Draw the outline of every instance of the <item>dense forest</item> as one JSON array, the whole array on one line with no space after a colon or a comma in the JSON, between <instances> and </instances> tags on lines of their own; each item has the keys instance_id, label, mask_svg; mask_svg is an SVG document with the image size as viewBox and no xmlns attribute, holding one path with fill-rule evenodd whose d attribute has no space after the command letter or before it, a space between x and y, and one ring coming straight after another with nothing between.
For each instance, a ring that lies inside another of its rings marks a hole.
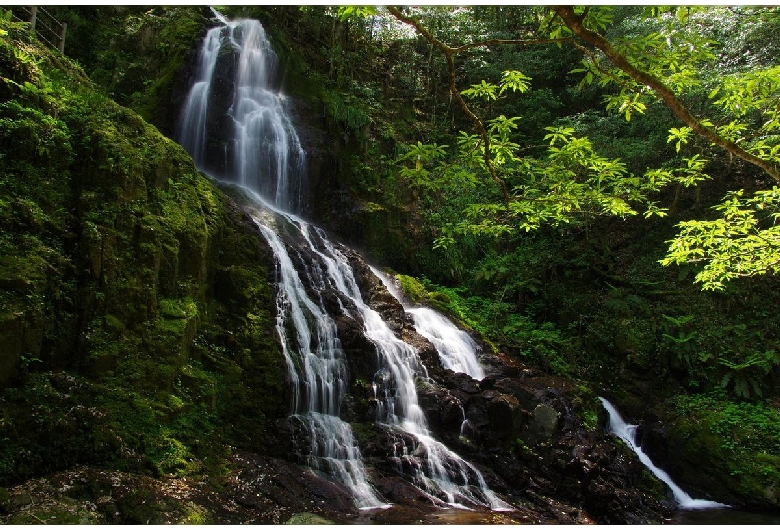
<instances>
[{"instance_id":1,"label":"dense forest","mask_svg":"<svg viewBox=\"0 0 780 530\"><path fill-rule=\"evenodd\" d=\"M774 308L780 306L780 51L780 11L775 7L524 6L420 7L232 6L219 9L226 17L259 19L279 59L279 87L306 154L306 189L301 214L348 248L367 302L404 331L407 319L370 276L366 262L394 277L407 303L435 309L472 334L494 371L480 383L443 368L419 346L431 380L416 383L422 409L437 436L481 467L489 485L517 508L454 522L659 523L675 512L668 492L605 427L607 418L597 396L609 398L641 431L646 452L692 495L755 511L775 513L780 505L780 330ZM62 54L30 30L29 13L18 6L0 10L0 520L6 523L186 523L441 522L422 497L396 482L381 450L393 435L367 417L372 406L368 343L340 320L339 339L353 359L343 411L381 495L405 510L385 510L370 521L321 475L304 475L289 407L290 377L278 331L278 264L239 195L200 171L176 140L206 31L221 24L208 7L48 6L44 15L68 25ZM216 128L208 148L228 151ZM463 434L467 418L480 436Z\"/></svg>"}]
</instances>

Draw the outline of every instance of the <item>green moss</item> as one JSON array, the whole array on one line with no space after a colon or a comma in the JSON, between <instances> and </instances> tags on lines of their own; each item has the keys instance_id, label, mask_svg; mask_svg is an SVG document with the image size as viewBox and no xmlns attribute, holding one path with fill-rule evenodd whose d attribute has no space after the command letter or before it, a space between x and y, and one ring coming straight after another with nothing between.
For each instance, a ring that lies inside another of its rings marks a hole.
<instances>
[{"instance_id":1,"label":"green moss","mask_svg":"<svg viewBox=\"0 0 780 530\"><path fill-rule=\"evenodd\" d=\"M204 6L155 7L143 6L122 6L95 8L60 6L53 9L55 17L68 23L68 42L66 53L80 62L93 80L116 101L131 108L148 121L162 128L171 121L168 112L171 93L177 73L184 62L191 47L201 35L206 22Z\"/></svg>"},{"instance_id":2,"label":"green moss","mask_svg":"<svg viewBox=\"0 0 780 530\"><path fill-rule=\"evenodd\" d=\"M270 257L247 219L197 171L186 152L132 112L95 93L73 64L25 41L25 53L15 38L0 41L0 78L28 79L31 85L4 84L0 115L0 155L4 168L0 183L0 405L0 485L84 463L128 471L185 476L223 468L230 446L256 449L265 445L270 422L283 414L284 362L274 331L272 290L267 282ZM196 508L182 511L182 521L202 522L209 517Z\"/></svg>"},{"instance_id":3,"label":"green moss","mask_svg":"<svg viewBox=\"0 0 780 530\"><path fill-rule=\"evenodd\" d=\"M191 502L184 503L184 512L179 520L179 524L211 524L211 514L207 509Z\"/></svg>"},{"instance_id":4,"label":"green moss","mask_svg":"<svg viewBox=\"0 0 780 530\"><path fill-rule=\"evenodd\" d=\"M670 444L680 449L676 455L689 462L695 462L715 477L714 484L721 489L740 498L750 498L752 502L777 507L780 485L780 415L775 408L757 403L735 403L713 395L700 396L681 396L673 400L676 419L667 421Z\"/></svg>"},{"instance_id":5,"label":"green moss","mask_svg":"<svg viewBox=\"0 0 780 530\"><path fill-rule=\"evenodd\" d=\"M663 501L668 498L668 486L657 478L657 477L647 469L643 468L639 474L637 485L640 490L651 494L656 500Z\"/></svg>"},{"instance_id":6,"label":"green moss","mask_svg":"<svg viewBox=\"0 0 780 530\"><path fill-rule=\"evenodd\" d=\"M56 506L35 508L30 508L12 517L8 523L14 525L31 525L44 524L48 525L57 524L71 524L80 525L99 524L99 519L95 513L81 507L77 506L75 502L65 504L61 504Z\"/></svg>"},{"instance_id":7,"label":"green moss","mask_svg":"<svg viewBox=\"0 0 780 530\"><path fill-rule=\"evenodd\" d=\"M0 512L6 513L10 505L10 495L7 489L0 487Z\"/></svg>"},{"instance_id":8,"label":"green moss","mask_svg":"<svg viewBox=\"0 0 780 530\"><path fill-rule=\"evenodd\" d=\"M428 291L422 283L413 277L401 274L396 275L396 277L399 281L403 292L413 303L418 303L426 301L429 297Z\"/></svg>"},{"instance_id":9,"label":"green moss","mask_svg":"<svg viewBox=\"0 0 780 530\"><path fill-rule=\"evenodd\" d=\"M304 525L327 524L335 524L334 522L316 514L306 512L302 512L294 515L283 524L298 525Z\"/></svg>"},{"instance_id":10,"label":"green moss","mask_svg":"<svg viewBox=\"0 0 780 530\"><path fill-rule=\"evenodd\" d=\"M589 430L596 430L598 427L598 421L599 411L604 408L590 387L584 384L580 384L576 387L578 391L572 399L572 403L573 411L582 422L584 427Z\"/></svg>"},{"instance_id":11,"label":"green moss","mask_svg":"<svg viewBox=\"0 0 780 530\"><path fill-rule=\"evenodd\" d=\"M357 423L350 423L355 439L360 447L373 439L377 435L378 431L376 424L373 422L361 422Z\"/></svg>"},{"instance_id":12,"label":"green moss","mask_svg":"<svg viewBox=\"0 0 780 530\"><path fill-rule=\"evenodd\" d=\"M183 476L187 476L202 469L202 465L197 460L192 458L191 450L179 440L170 436L163 436L157 443L155 449L150 455L156 470L160 473L166 475Z\"/></svg>"}]
</instances>

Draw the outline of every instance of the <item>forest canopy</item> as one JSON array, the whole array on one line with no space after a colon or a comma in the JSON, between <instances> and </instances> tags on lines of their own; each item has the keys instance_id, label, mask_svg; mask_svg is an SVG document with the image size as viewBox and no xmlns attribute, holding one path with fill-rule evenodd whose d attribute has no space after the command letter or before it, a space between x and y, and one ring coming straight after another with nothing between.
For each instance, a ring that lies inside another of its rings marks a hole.
<instances>
[{"instance_id":1,"label":"forest canopy","mask_svg":"<svg viewBox=\"0 0 780 530\"><path fill-rule=\"evenodd\" d=\"M511 8L473 8L476 16L464 17L464 8L339 8L342 20L370 19L371 27L389 27L389 16L415 30L445 59L450 96L471 123L445 144L418 141L402 157L402 175L419 186L434 188L445 182L461 182L482 188L478 199L464 206L460 222L441 225L435 247L448 247L462 234L486 234L499 237L540 227L583 223L596 216L665 216L677 203L665 207L659 200L662 190L691 188L717 177L730 189L708 218L681 221L662 264L702 264L695 280L705 289L722 290L728 280L780 271L780 232L776 224L780 194L780 117L778 113L780 74L775 46L760 39L779 24L776 8L560 6L513 8L504 28L487 32L478 20L507 17ZM518 140L518 122L529 118L520 114L508 114L538 81L512 65L474 83L464 82L460 67L478 52L494 53L533 47L557 48L561 57L577 56L579 63L568 72L578 77L577 90L588 94L597 86L603 108L630 121L639 115L661 114L668 123L666 142L674 154L658 157L662 164L643 168L632 167L621 157L605 156L586 134L565 123L536 123L537 137ZM757 189L742 189L735 174L753 174Z\"/></svg>"}]
</instances>

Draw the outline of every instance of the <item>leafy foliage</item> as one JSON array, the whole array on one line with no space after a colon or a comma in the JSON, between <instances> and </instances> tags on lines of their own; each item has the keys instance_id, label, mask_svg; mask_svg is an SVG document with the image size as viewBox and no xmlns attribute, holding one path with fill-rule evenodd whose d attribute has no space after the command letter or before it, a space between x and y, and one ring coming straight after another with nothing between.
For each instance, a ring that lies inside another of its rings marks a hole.
<instances>
[{"instance_id":1,"label":"leafy foliage","mask_svg":"<svg viewBox=\"0 0 780 530\"><path fill-rule=\"evenodd\" d=\"M724 471L717 471L720 478L738 483L743 495L762 497L767 485L778 486L780 474L780 460L777 456L779 451L777 434L780 430L780 416L775 409L763 404L737 403L727 401L715 394L704 396L681 396L672 401L679 415L696 424L694 432L687 435L693 450L718 454L720 466ZM678 422L671 428L675 435L680 431ZM712 440L719 440L719 446L712 447ZM685 453L691 453L686 447Z\"/></svg>"},{"instance_id":2,"label":"leafy foliage","mask_svg":"<svg viewBox=\"0 0 780 530\"><path fill-rule=\"evenodd\" d=\"M596 82L603 88L614 87L617 91L603 94L607 111L619 112L629 122L633 116L644 114L655 97L661 98L686 126L671 128L666 142L673 143L678 154L694 132L709 143L703 147L710 152L717 146L759 167L775 178L780 178L775 166L779 163L776 135L776 110L770 102L776 100L778 72L774 66L758 72L736 73L721 79L709 75L707 68L716 62L715 42L695 26L704 10L700 8L649 9L628 19L638 23L630 34L612 34L609 41L598 33L613 29L615 19L612 7L580 9L556 8L543 17L539 32L546 32L551 39L568 41L583 53L582 66L571 72L585 74L580 89ZM481 134L460 133L457 172L472 171L481 182L497 181L501 189L492 202L471 204L464 210L467 220L456 226L461 233L478 232L500 237L517 230L533 230L544 224L556 225L573 222L578 216L635 215L641 205L647 217L666 214L650 197L671 183L687 188L711 177L704 171L709 159L700 153L682 157L680 167L649 169L642 178L627 173L625 162L598 156L589 139L572 136L575 131L565 127L547 128L550 144L545 161L519 154L520 145L510 136L520 117L478 118L467 109ZM484 79L459 93L476 102L484 103L480 109L487 113L509 86L521 93L528 91L530 78L516 70L506 70L501 86ZM715 100L702 117L692 117L682 99L709 85L709 99ZM438 249L454 242L451 229L433 244ZM428 33L424 33L430 42L451 54L461 48L447 48ZM737 244L745 242L744 255L749 256L755 246L738 239ZM727 268L721 267L719 281L729 280ZM596 52L578 43L577 37L596 47ZM752 274L743 268L733 272L736 276ZM517 176L531 174L530 182ZM713 262L728 263L712 255ZM769 242L766 253L775 253ZM446 173L454 164L441 168ZM583 168L594 173L583 175ZM481 130L483 121L489 126Z\"/></svg>"},{"instance_id":3,"label":"leafy foliage","mask_svg":"<svg viewBox=\"0 0 780 530\"><path fill-rule=\"evenodd\" d=\"M696 276L696 281L702 283L704 289L723 291L727 281L737 278L780 272L780 230L776 224L780 202L780 189L776 186L770 190L757 192L751 197L744 197L744 191L731 192L722 203L713 208L723 217L712 221L685 221L679 224L680 232L674 240L670 241L669 254L661 261L662 265L704 262L704 267Z\"/></svg>"}]
</instances>

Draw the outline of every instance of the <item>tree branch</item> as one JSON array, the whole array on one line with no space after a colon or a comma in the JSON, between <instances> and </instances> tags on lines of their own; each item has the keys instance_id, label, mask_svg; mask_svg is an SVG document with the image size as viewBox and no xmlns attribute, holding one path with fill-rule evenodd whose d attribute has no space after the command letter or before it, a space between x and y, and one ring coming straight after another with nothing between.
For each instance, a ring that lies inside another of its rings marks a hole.
<instances>
[{"instance_id":1,"label":"tree branch","mask_svg":"<svg viewBox=\"0 0 780 530\"><path fill-rule=\"evenodd\" d=\"M669 88L658 78L633 66L626 57L615 50L609 41L599 34L585 27L582 22L583 18L575 13L572 6L552 6L551 8L563 21L566 26L579 38L602 51L610 60L613 64L625 72L636 81L652 89L679 118L696 133L712 143L721 147L730 153L762 169L776 181L780 183L780 171L777 166L748 152L733 142L719 135L713 130L705 126L691 114L670 88Z\"/></svg>"},{"instance_id":2,"label":"tree branch","mask_svg":"<svg viewBox=\"0 0 780 530\"><path fill-rule=\"evenodd\" d=\"M421 35L433 45L442 51L446 58L449 75L449 85L451 93L463 111L473 122L484 144L483 159L491 178L499 184L506 204L510 203L511 199L505 181L499 177L490 157L490 140L484 125L480 119L473 113L462 97L456 85L456 75L454 61L454 55L460 51L458 48L453 48L437 39L417 20L403 14L397 7L387 6L388 11L399 20L414 27Z\"/></svg>"},{"instance_id":3,"label":"tree branch","mask_svg":"<svg viewBox=\"0 0 780 530\"><path fill-rule=\"evenodd\" d=\"M462 45L452 49L453 53L458 53L462 51L479 47L486 47L500 45L520 45L525 46L550 44L573 43L573 38L569 37L563 37L565 38L545 39L491 39L484 41Z\"/></svg>"}]
</instances>

